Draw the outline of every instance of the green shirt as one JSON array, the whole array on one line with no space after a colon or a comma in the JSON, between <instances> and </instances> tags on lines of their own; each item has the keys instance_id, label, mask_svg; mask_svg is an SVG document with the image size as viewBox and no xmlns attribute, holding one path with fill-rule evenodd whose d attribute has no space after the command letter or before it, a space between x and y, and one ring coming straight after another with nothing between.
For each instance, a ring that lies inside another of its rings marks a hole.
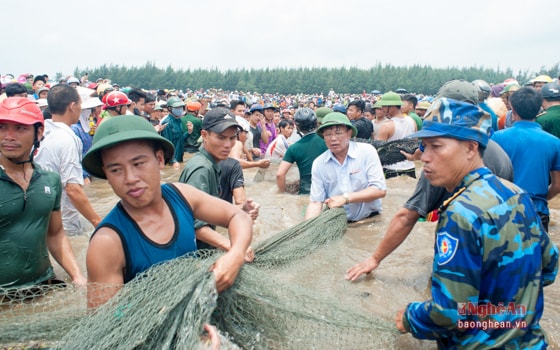
<instances>
[{"instance_id":1,"label":"green shirt","mask_svg":"<svg viewBox=\"0 0 560 350\"><path fill-rule=\"evenodd\" d=\"M420 131L422 128L423 124L423 120L414 112L411 112L407 115L410 116L415 122L417 127L417 131Z\"/></svg>"},{"instance_id":2,"label":"green shirt","mask_svg":"<svg viewBox=\"0 0 560 350\"><path fill-rule=\"evenodd\" d=\"M324 140L314 132L306 135L288 148L283 158L283 160L289 163L297 163L300 176L300 183L299 194L310 194L311 178L311 172L313 161L320 155L327 150Z\"/></svg>"},{"instance_id":3,"label":"green shirt","mask_svg":"<svg viewBox=\"0 0 560 350\"><path fill-rule=\"evenodd\" d=\"M202 147L201 147L198 153L188 160L179 178L180 182L188 184L215 197L220 197L220 182L221 170L219 165L213 157ZM196 229L210 224L199 220L195 219L194 225ZM215 226L209 225L213 228Z\"/></svg>"},{"instance_id":4,"label":"green shirt","mask_svg":"<svg viewBox=\"0 0 560 350\"><path fill-rule=\"evenodd\" d=\"M543 130L557 137L560 137L560 105L555 105L548 108L546 112L537 117L536 122L540 124Z\"/></svg>"},{"instance_id":5,"label":"green shirt","mask_svg":"<svg viewBox=\"0 0 560 350\"><path fill-rule=\"evenodd\" d=\"M54 277L54 273L49 258L46 236L52 211L60 211L60 199L62 190L60 176L55 173L41 169L37 165L33 165L34 169L27 191L25 191L6 174L4 170L0 167L0 190L2 194L0 202L0 287L5 288L32 286L38 284Z\"/></svg>"}]
</instances>

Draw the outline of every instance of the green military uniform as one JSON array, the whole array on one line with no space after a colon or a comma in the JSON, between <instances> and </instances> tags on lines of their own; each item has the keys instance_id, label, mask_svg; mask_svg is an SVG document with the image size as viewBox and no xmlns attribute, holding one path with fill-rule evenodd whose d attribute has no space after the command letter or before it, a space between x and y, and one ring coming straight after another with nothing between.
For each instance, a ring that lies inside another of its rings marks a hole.
<instances>
[{"instance_id":1,"label":"green military uniform","mask_svg":"<svg viewBox=\"0 0 560 350\"><path fill-rule=\"evenodd\" d=\"M543 130L557 137L560 137L560 105L555 105L548 108L544 113L537 117L536 122L540 124Z\"/></svg>"},{"instance_id":2,"label":"green military uniform","mask_svg":"<svg viewBox=\"0 0 560 350\"><path fill-rule=\"evenodd\" d=\"M197 153L201 144L199 141L201 134L202 120L192 114L188 113L182 117L181 116L181 120L183 124L183 128L186 133L187 129L187 122L192 122L193 126L192 132L186 137L185 142L185 150L189 153Z\"/></svg>"}]
</instances>

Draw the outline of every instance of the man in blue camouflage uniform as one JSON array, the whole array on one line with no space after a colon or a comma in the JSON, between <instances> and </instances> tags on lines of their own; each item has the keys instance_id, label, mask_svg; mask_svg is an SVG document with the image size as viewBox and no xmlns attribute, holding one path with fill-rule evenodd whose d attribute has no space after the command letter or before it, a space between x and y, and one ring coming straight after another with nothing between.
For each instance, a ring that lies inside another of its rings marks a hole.
<instances>
[{"instance_id":1,"label":"man in blue camouflage uniform","mask_svg":"<svg viewBox=\"0 0 560 350\"><path fill-rule=\"evenodd\" d=\"M538 349L547 347L545 333L539 324L544 308L543 287L552 283L557 275L558 251L546 232L532 203L529 195L513 184L495 176L483 165L482 156L488 142L488 135L478 130L461 126L478 124L472 120L484 115L479 109L466 106L455 123L449 124L426 121L422 130L410 136L422 138L424 170L431 185L443 187L453 194L440 208L440 218L437 226L432 281L432 300L411 303L397 314L396 325L401 332L411 332L415 338L436 340L440 349L493 349L497 348Z\"/></svg>"}]
</instances>

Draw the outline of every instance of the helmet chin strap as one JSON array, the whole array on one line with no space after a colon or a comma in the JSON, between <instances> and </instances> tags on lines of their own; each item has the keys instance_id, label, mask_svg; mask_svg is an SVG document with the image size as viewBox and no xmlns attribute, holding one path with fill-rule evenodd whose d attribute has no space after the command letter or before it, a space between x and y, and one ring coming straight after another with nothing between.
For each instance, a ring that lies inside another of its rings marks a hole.
<instances>
[{"instance_id":1,"label":"helmet chin strap","mask_svg":"<svg viewBox=\"0 0 560 350\"><path fill-rule=\"evenodd\" d=\"M40 140L38 140L38 124L34 124L35 130L35 132L33 145L30 152L29 157L27 160L19 161L17 161L11 158L6 158L13 163L18 165L28 163L32 163L34 158L35 153L40 144Z\"/></svg>"}]
</instances>

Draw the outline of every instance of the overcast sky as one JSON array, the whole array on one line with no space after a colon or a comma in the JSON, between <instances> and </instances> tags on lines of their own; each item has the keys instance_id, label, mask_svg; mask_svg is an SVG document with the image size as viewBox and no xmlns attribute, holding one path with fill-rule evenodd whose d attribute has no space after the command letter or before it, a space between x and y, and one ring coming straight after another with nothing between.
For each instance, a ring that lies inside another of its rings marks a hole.
<instances>
[{"instance_id":1,"label":"overcast sky","mask_svg":"<svg viewBox=\"0 0 560 350\"><path fill-rule=\"evenodd\" d=\"M32 1L11 1L3 6L2 25L2 57L0 61L0 74L47 73L54 77L55 73L71 74L75 68L93 68L106 64L141 66L150 61L163 68L168 67L190 69L215 67L219 69L282 67L352 67L367 68L381 63L398 66L427 65L434 67L469 67L473 66L539 72L541 67L549 68L560 62L560 6L558 0L471 0L467 1L411 0L388 1L366 0L292 0L274 1L240 0L234 1L194 0L112 0L64 0Z\"/></svg>"}]
</instances>

